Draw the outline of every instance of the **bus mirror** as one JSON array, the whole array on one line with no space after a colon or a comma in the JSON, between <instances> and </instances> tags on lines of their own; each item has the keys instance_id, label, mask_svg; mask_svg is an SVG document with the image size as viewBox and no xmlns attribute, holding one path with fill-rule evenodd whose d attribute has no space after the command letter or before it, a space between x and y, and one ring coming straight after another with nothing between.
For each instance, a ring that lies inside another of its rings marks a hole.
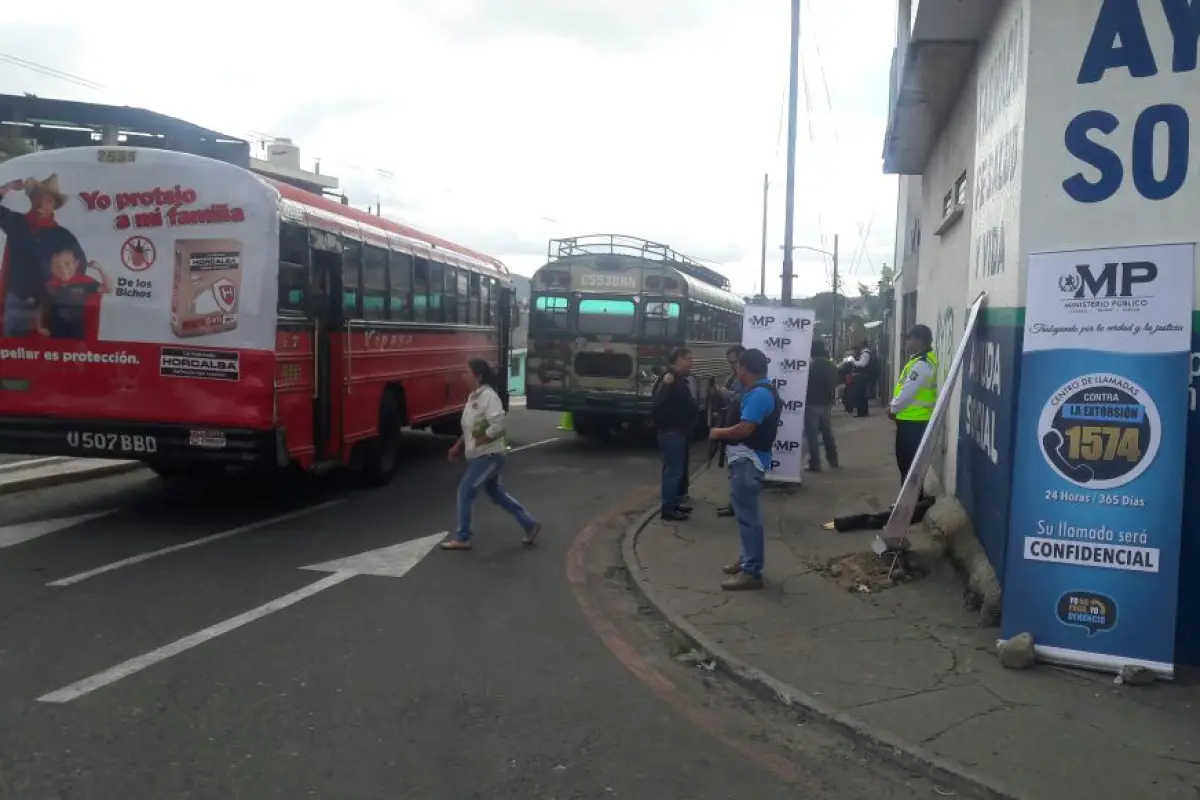
<instances>
[{"instance_id":1,"label":"bus mirror","mask_svg":"<svg viewBox=\"0 0 1200 800\"><path fill-rule=\"evenodd\" d=\"M521 314L519 305L514 302L510 307L510 327L515 330L521 326Z\"/></svg>"}]
</instances>

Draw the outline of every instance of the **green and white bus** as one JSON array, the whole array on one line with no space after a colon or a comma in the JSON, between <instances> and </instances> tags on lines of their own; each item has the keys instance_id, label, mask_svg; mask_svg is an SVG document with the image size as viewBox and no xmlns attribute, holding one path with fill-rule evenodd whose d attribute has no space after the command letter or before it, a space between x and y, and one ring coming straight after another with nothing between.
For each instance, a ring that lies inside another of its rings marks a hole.
<instances>
[{"instance_id":1,"label":"green and white bus","mask_svg":"<svg viewBox=\"0 0 1200 800\"><path fill-rule=\"evenodd\" d=\"M707 413L701 415L698 435L709 425L716 408L713 387L722 383L730 374L725 356L728 347L741 341L744 302L730 291L729 279L664 245L629 236L606 234L549 241L548 261L532 278L526 382L527 408L572 412L576 431L583 435L603 434L620 425L650 426L652 388L673 348L686 345L693 352L697 398Z\"/></svg>"}]
</instances>

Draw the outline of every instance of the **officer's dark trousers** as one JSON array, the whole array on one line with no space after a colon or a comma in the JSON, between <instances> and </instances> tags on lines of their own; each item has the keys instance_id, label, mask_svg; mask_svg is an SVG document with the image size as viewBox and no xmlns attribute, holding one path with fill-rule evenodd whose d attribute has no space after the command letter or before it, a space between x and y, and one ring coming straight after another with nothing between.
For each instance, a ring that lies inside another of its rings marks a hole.
<instances>
[{"instance_id":1,"label":"officer's dark trousers","mask_svg":"<svg viewBox=\"0 0 1200 800\"><path fill-rule=\"evenodd\" d=\"M905 480L916 457L921 440L928 425L928 421L914 421L896 420L895 448L896 460L901 476L901 483Z\"/></svg>"}]
</instances>

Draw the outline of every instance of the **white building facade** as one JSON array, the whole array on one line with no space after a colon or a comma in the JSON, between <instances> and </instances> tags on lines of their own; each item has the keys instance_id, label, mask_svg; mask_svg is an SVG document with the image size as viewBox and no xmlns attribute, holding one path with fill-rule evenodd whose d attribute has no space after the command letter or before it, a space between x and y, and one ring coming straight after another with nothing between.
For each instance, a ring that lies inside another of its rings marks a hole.
<instances>
[{"instance_id":1,"label":"white building facade","mask_svg":"<svg viewBox=\"0 0 1200 800\"><path fill-rule=\"evenodd\" d=\"M964 326L967 308L981 290L989 293L985 312L953 401L935 467L943 486L961 502L1002 583L1008 529L1014 429L1028 255L1040 252L1200 241L1200 0L898 0L899 18L893 67L890 116L884 151L885 172L901 175L895 253L897 329L922 321L934 331L943 371ZM1186 577L1200 565L1200 429L1196 422L1196 378L1200 376L1200 352L1193 352L1189 429L1189 450L1179 605L1178 656L1185 663L1200 663L1200 586ZM1200 351L1200 326L1193 315L1193 351Z\"/></svg>"}]
</instances>

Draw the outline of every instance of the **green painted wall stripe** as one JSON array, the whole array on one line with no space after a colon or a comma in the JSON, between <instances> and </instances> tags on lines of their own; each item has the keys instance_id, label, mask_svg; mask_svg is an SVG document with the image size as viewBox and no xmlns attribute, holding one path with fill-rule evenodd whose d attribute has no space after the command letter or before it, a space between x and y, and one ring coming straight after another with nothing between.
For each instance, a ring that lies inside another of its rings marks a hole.
<instances>
[{"instance_id":1,"label":"green painted wall stripe","mask_svg":"<svg viewBox=\"0 0 1200 800\"><path fill-rule=\"evenodd\" d=\"M1021 307L990 307L985 305L982 311L982 321L988 325L999 326L1024 327L1025 308Z\"/></svg>"}]
</instances>

